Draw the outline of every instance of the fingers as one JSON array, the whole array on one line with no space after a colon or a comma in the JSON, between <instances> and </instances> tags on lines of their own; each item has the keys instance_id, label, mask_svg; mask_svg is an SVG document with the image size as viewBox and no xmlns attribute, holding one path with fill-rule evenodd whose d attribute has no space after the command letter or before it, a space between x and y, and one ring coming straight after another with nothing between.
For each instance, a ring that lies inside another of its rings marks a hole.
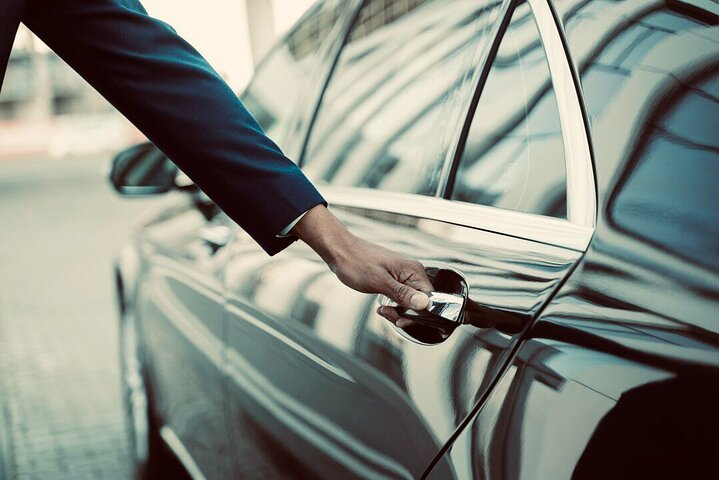
<instances>
[{"instance_id":1,"label":"fingers","mask_svg":"<svg viewBox=\"0 0 719 480\"><path fill-rule=\"evenodd\" d=\"M386 306L382 306L377 309L377 313L381 316L388 320L395 325L400 328L405 328L414 324L417 323L409 319L400 315L395 308Z\"/></svg>"},{"instance_id":2,"label":"fingers","mask_svg":"<svg viewBox=\"0 0 719 480\"><path fill-rule=\"evenodd\" d=\"M414 310L422 310L428 307L429 302L429 298L424 292L428 292L434 289L421 263L414 260L402 259L389 268L389 276L387 279L387 290L386 295L398 304Z\"/></svg>"},{"instance_id":3,"label":"fingers","mask_svg":"<svg viewBox=\"0 0 719 480\"><path fill-rule=\"evenodd\" d=\"M398 304L414 310L424 310L429 304L429 297L424 293L403 283L399 282L393 278L389 278L387 288L385 295Z\"/></svg>"},{"instance_id":4,"label":"fingers","mask_svg":"<svg viewBox=\"0 0 719 480\"><path fill-rule=\"evenodd\" d=\"M420 262L412 260L406 268L409 273L406 277L408 278L404 283L420 291L427 292L434 290L434 288L427 274L423 265Z\"/></svg>"}]
</instances>

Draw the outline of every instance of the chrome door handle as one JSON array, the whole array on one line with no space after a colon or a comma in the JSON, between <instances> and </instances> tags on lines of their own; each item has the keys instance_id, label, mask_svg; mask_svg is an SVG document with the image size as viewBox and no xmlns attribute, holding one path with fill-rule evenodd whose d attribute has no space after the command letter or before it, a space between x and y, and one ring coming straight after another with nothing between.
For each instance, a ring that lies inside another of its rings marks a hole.
<instances>
[{"instance_id":1,"label":"chrome door handle","mask_svg":"<svg viewBox=\"0 0 719 480\"><path fill-rule=\"evenodd\" d=\"M384 297L381 303L386 306L394 307L400 315L404 317L425 325L446 329L453 329L463 323L464 311L466 300L464 296L460 294L433 291L431 292L425 292L429 298L429 304L426 309L419 311L408 308L402 307Z\"/></svg>"},{"instance_id":2,"label":"chrome door handle","mask_svg":"<svg viewBox=\"0 0 719 480\"><path fill-rule=\"evenodd\" d=\"M459 273L447 268L430 267L425 269L435 287L448 290L444 292L438 291L426 292L430 300L429 306L425 310L419 311L399 306L394 302L383 296L379 303L385 306L394 307L399 315L423 325L437 328L445 332L450 332L460 325L470 325L480 328L493 328L508 334L515 334L523 330L531 321L531 316L517 312L508 311L483 305L472 300L469 296L469 289L465 280Z\"/></svg>"},{"instance_id":3,"label":"chrome door handle","mask_svg":"<svg viewBox=\"0 0 719 480\"><path fill-rule=\"evenodd\" d=\"M465 303L465 299L461 294L438 292L435 291L427 293L429 300L429 306L424 310L418 311L400 308L399 313L405 317L423 324L443 328L454 328L462 324Z\"/></svg>"},{"instance_id":4,"label":"chrome door handle","mask_svg":"<svg viewBox=\"0 0 719 480\"><path fill-rule=\"evenodd\" d=\"M443 319L444 320L453 324L458 325L462 323L463 314L463 310L465 303L465 298L459 294L439 292L429 292L428 295L430 302L425 311Z\"/></svg>"}]
</instances>

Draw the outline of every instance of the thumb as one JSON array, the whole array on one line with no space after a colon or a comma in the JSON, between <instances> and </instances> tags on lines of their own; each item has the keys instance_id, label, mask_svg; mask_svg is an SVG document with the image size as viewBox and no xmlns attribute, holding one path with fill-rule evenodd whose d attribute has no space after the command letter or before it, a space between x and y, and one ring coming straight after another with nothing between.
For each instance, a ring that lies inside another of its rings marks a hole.
<instances>
[{"instance_id":1,"label":"thumb","mask_svg":"<svg viewBox=\"0 0 719 480\"><path fill-rule=\"evenodd\" d=\"M407 285L401 283L391 278L388 283L388 290L385 295L400 305L406 308L410 308L414 310L422 310L428 307L429 303L429 298L426 294Z\"/></svg>"}]
</instances>

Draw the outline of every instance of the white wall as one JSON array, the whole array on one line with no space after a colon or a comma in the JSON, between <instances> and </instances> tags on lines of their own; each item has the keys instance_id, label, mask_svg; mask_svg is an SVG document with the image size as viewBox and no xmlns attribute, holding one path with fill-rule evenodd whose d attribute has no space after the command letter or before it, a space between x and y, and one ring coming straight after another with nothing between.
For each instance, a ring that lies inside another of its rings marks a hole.
<instances>
[{"instance_id":1,"label":"white wall","mask_svg":"<svg viewBox=\"0 0 719 480\"><path fill-rule=\"evenodd\" d=\"M210 63L223 75L234 88L241 88L249 79L253 70L252 56L247 21L247 12L244 0L203 0L203 2L179 2L175 0L142 0L150 14L169 23L207 58ZM315 0L272 0L275 36L282 35L306 10Z\"/></svg>"}]
</instances>

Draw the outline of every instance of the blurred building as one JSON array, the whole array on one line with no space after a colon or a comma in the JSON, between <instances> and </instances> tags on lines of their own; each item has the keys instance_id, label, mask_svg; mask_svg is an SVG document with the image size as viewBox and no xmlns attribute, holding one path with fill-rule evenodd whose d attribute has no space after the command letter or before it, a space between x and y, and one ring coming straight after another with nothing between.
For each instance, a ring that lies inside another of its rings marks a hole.
<instances>
[{"instance_id":1,"label":"blurred building","mask_svg":"<svg viewBox=\"0 0 719 480\"><path fill-rule=\"evenodd\" d=\"M126 145L142 140L142 136L89 85L25 27L21 25L10 59L0 95L0 159L42 156L61 157L114 152ZM149 12L175 26L179 33L193 44L230 83L238 91L248 82L254 68L282 33L307 9L313 0L208 0L200 11L196 5L179 4L173 0L143 0Z\"/></svg>"},{"instance_id":2,"label":"blurred building","mask_svg":"<svg viewBox=\"0 0 719 480\"><path fill-rule=\"evenodd\" d=\"M269 50L276 40L311 4L312 0L243 0L227 2L222 0L209 1L213 18L219 13L226 13L234 31L225 30L221 43L210 44L206 39L216 33L218 25L209 25L201 18L197 9L162 0L144 0L145 6L154 14L177 27L180 33L199 49L223 75L227 75L232 84L239 88L248 80L253 68ZM44 118L57 115L107 112L111 107L68 66L21 25L14 47L0 95L0 121L11 119L19 120ZM232 63L242 62L241 75L233 74L238 68ZM250 55L245 55L245 47L249 50Z\"/></svg>"},{"instance_id":3,"label":"blurred building","mask_svg":"<svg viewBox=\"0 0 719 480\"><path fill-rule=\"evenodd\" d=\"M109 104L56 55L39 42L25 27L21 25L9 62L0 100L0 119L35 120L46 118L56 115L106 112L111 110Z\"/></svg>"},{"instance_id":4,"label":"blurred building","mask_svg":"<svg viewBox=\"0 0 719 480\"><path fill-rule=\"evenodd\" d=\"M45 157L62 158L72 156L104 156L142 138L135 128L113 109L109 103L53 52L35 37L28 29L21 25L10 58L0 94L0 159L20 159Z\"/></svg>"}]
</instances>

